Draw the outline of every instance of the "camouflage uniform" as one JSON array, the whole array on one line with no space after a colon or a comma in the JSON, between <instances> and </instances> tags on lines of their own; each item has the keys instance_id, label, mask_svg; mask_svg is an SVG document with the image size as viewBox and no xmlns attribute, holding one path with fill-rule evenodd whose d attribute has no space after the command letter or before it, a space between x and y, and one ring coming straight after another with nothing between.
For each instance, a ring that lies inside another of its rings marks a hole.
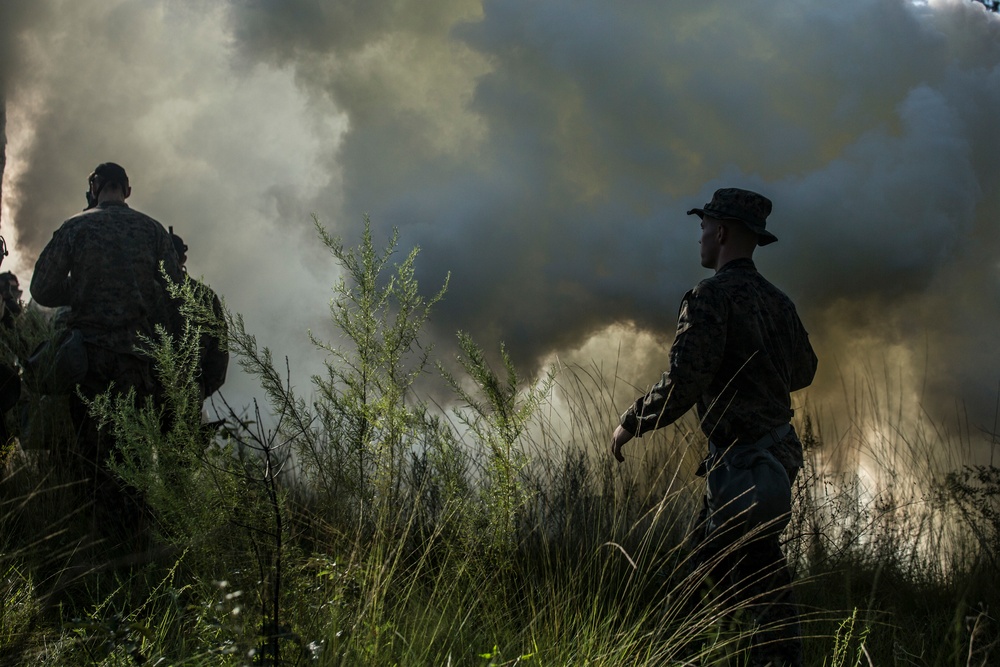
<instances>
[{"instance_id":1,"label":"camouflage uniform","mask_svg":"<svg viewBox=\"0 0 1000 667\"><path fill-rule=\"evenodd\" d=\"M167 291L160 265L172 280L179 282L183 277L170 236L160 223L118 201L105 201L67 220L55 233L38 258L30 287L33 299L43 306L69 308L65 326L82 331L87 353L87 374L79 387L87 399L104 392L113 384L115 393L121 395L134 388L138 401L150 396L160 399L150 360L136 350L141 344L140 335L156 338L155 327L162 324L169 332L178 332L179 314ZM86 408L73 392L71 409L78 432L82 458L90 465L102 463L106 456Z\"/></svg>"},{"instance_id":2,"label":"camouflage uniform","mask_svg":"<svg viewBox=\"0 0 1000 667\"><path fill-rule=\"evenodd\" d=\"M791 299L760 275L751 259L737 259L728 263L685 295L680 308L675 340L669 354L669 368L658 383L622 415L621 426L636 436L672 423L694 406L711 443L721 449L756 442L773 430L788 423L793 414L789 393L810 385L818 362ZM788 588L791 579L776 535L770 535L732 551L715 570L735 588L746 591L746 599L757 599L749 609L761 625L784 624L785 631L762 631L758 640L777 643L752 651L752 664L801 664L801 642L798 636L797 613ZM771 443L769 450L785 468L791 481L802 464L802 447L793 429L779 441ZM723 546L701 543L699 557L704 563L726 550Z\"/></svg>"},{"instance_id":3,"label":"camouflage uniform","mask_svg":"<svg viewBox=\"0 0 1000 667\"><path fill-rule=\"evenodd\" d=\"M229 354L227 345L228 331L221 302L217 294L205 283L189 277L196 297L205 309L205 313L211 315L213 321L200 323L205 329L201 336L200 345L200 357L198 381L202 402L220 389L225 382L228 370Z\"/></svg>"},{"instance_id":4,"label":"camouflage uniform","mask_svg":"<svg viewBox=\"0 0 1000 667\"><path fill-rule=\"evenodd\" d=\"M228 339L228 331L223 308L219 297L210 287L201 281L187 276L188 284L192 290L195 300L202 307L202 313L196 317L197 322L203 329L200 340L200 352L198 380L201 401L218 391L225 382L228 368L229 356L227 343ZM183 271L185 269L188 247L180 236L174 233L171 227L170 234Z\"/></svg>"},{"instance_id":5,"label":"camouflage uniform","mask_svg":"<svg viewBox=\"0 0 1000 667\"><path fill-rule=\"evenodd\" d=\"M33 299L42 305L51 307L68 306L72 309L66 325L82 330L86 342L91 346L122 355L134 355L140 334L155 338L155 325L160 324L172 331L177 327L177 311L168 294L160 270L160 262L172 280L179 282L183 277L170 236L160 223L120 202L106 202L68 219L55 233L36 263L30 289Z\"/></svg>"},{"instance_id":6,"label":"camouflage uniform","mask_svg":"<svg viewBox=\"0 0 1000 667\"><path fill-rule=\"evenodd\" d=\"M817 360L791 300L759 274L751 259L739 259L728 263L685 295L680 308L676 336L669 354L670 367L654 387L624 413L621 424L632 433L638 435L672 423L696 405L703 430L711 441L721 446L727 446L737 441L755 441L774 428L789 422L793 414L789 393L810 385L816 369ZM800 452L781 461L787 466L800 467L802 461Z\"/></svg>"},{"instance_id":7,"label":"camouflage uniform","mask_svg":"<svg viewBox=\"0 0 1000 667\"><path fill-rule=\"evenodd\" d=\"M21 395L21 380L13 357L0 359L0 460L2 460L2 454L11 437L6 421L6 413L15 407ZM19 337L15 328L16 320L23 310L20 301L21 293L17 277L11 272L0 273L0 328L7 330L3 335L15 338Z\"/></svg>"}]
</instances>

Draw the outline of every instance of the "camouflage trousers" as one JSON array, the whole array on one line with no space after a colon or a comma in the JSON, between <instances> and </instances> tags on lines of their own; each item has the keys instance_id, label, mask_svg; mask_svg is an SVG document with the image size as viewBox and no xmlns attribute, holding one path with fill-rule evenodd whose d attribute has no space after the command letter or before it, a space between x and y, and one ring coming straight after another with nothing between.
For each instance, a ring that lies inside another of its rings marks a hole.
<instances>
[{"instance_id":1,"label":"camouflage trousers","mask_svg":"<svg viewBox=\"0 0 1000 667\"><path fill-rule=\"evenodd\" d=\"M78 388L82 398L75 391L70 397L70 413L76 434L76 441L70 448L69 464L78 478L86 481L88 497L93 501L93 521L101 532L113 531L112 539L139 535L146 520L145 502L138 490L124 485L110 470L108 460L116 454L116 442L109 428L100 428L96 420L90 415L87 401L111 389L114 397L127 395L130 390L134 390L137 404L152 396L156 402L159 396L150 361L133 355L125 355L87 344L88 372Z\"/></svg>"},{"instance_id":2,"label":"camouflage trousers","mask_svg":"<svg viewBox=\"0 0 1000 667\"><path fill-rule=\"evenodd\" d=\"M109 451L109 444L112 439L111 434L102 430L98 431L96 422L91 418L86 402L105 392L110 388L114 397L126 396L130 390L134 390L136 403L141 403L151 396L156 399L158 393L151 362L147 359L132 355L117 353L100 347L87 344L87 373L78 388L82 398L75 392L71 395L71 413L77 433L77 451L83 458L94 461L101 461Z\"/></svg>"},{"instance_id":3,"label":"camouflage trousers","mask_svg":"<svg viewBox=\"0 0 1000 667\"><path fill-rule=\"evenodd\" d=\"M735 543L706 537L703 530L696 530L697 541L693 544L695 565L708 574L705 580L723 589L722 598L726 605L739 610L739 615L749 616L752 631L747 664L753 667L800 667L803 663L801 633L791 574L780 545L779 536L772 534ZM707 526L708 504L706 499L699 520L698 526ZM793 484L799 468L787 467L789 478Z\"/></svg>"}]
</instances>

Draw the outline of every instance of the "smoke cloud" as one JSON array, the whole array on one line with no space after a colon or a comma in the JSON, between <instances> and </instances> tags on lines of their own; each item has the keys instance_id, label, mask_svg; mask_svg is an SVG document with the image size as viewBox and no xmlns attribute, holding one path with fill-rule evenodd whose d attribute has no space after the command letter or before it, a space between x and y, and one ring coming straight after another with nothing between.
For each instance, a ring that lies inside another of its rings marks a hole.
<instances>
[{"instance_id":1,"label":"smoke cloud","mask_svg":"<svg viewBox=\"0 0 1000 667\"><path fill-rule=\"evenodd\" d=\"M0 201L2 201L3 187L3 177L6 165L6 105L5 101L9 84L22 64L20 53L21 42L33 18L38 19L44 17L44 10L34 15L29 0L11 0L0 5ZM3 228L3 213L0 209L0 228Z\"/></svg>"},{"instance_id":2,"label":"smoke cloud","mask_svg":"<svg viewBox=\"0 0 1000 667\"><path fill-rule=\"evenodd\" d=\"M24 16L33 28L15 41L22 63L10 80L8 100L8 165L4 192L5 232L12 254L3 268L14 270L26 285L36 257L61 222L85 206L86 177L99 162L114 161L127 167L133 191L129 204L174 228L188 243L188 270L202 277L235 309L246 314L248 327L280 355L287 350L294 368L307 376L313 360L296 353L308 349L307 328L323 328L322 308L336 275L316 246L308 204L333 179L317 138L334 145L345 127L342 113L301 96L291 72L236 60L233 55L224 6L209 10L201 3L127 1L109 2L30 2L39 13ZM253 385L234 370L227 388L238 405L253 394Z\"/></svg>"},{"instance_id":3,"label":"smoke cloud","mask_svg":"<svg viewBox=\"0 0 1000 667\"><path fill-rule=\"evenodd\" d=\"M391 3L246 0L208 11L193 3L50 1L17 4L29 34L0 28L0 53L20 48L20 65L8 76L8 171L5 191L24 273L60 221L82 206L85 176L98 161L117 160L130 169L136 207L177 228L191 246L190 269L204 276L270 345L309 371L305 329L323 330L333 268L316 246L310 213L352 241L367 211L380 239L398 226L403 248L420 245L419 280L431 294L451 271L451 289L433 317L431 336L446 350L460 328L488 346L502 339L523 367L532 369L553 358L618 361L627 382L648 386L662 371L680 297L707 273L697 263L697 219L683 214L725 185L756 189L775 201L769 224L781 241L757 252L758 267L795 299L822 361L816 394L839 385L838 378L864 351L902 364L929 412L953 413L956 400L966 403L975 422L992 423L1000 365L995 333L1000 325L1000 188L1000 20L972 1L845 0L838 3L611 2L596 0L403 0Z\"/></svg>"}]
</instances>

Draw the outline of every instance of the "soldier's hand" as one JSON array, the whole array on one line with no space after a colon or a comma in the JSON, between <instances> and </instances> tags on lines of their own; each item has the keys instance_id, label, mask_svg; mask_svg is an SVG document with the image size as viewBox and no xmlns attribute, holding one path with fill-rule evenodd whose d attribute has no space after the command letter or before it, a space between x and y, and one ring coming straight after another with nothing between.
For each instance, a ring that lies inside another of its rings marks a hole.
<instances>
[{"instance_id":1,"label":"soldier's hand","mask_svg":"<svg viewBox=\"0 0 1000 667\"><path fill-rule=\"evenodd\" d=\"M633 438L633 434L626 430L623 426L619 425L613 433L611 447L611 452L617 461L620 463L625 460L622 451L623 446Z\"/></svg>"}]
</instances>

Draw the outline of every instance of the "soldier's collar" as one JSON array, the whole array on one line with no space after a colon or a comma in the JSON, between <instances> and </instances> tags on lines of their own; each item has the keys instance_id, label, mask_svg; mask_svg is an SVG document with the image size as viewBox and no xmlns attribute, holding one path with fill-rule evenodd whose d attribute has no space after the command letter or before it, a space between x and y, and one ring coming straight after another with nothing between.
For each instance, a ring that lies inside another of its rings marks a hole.
<instances>
[{"instance_id":1,"label":"soldier's collar","mask_svg":"<svg viewBox=\"0 0 1000 667\"><path fill-rule=\"evenodd\" d=\"M724 271L737 270L756 270L756 266L751 258L738 258L730 261L718 269L717 273L720 273Z\"/></svg>"}]
</instances>

